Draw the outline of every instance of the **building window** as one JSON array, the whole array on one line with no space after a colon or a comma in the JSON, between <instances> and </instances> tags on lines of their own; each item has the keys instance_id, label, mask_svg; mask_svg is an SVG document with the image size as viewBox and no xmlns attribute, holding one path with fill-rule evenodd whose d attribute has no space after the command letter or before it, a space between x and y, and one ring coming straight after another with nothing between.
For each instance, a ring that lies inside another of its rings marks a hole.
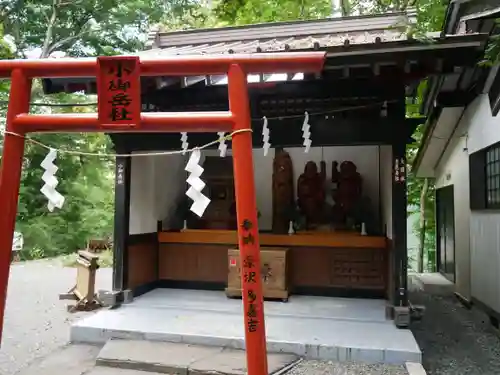
<instances>
[{"instance_id":1,"label":"building window","mask_svg":"<svg viewBox=\"0 0 500 375\"><path fill-rule=\"evenodd\" d=\"M473 153L469 155L469 182L470 206L471 210L500 209L500 142Z\"/></svg>"},{"instance_id":2,"label":"building window","mask_svg":"<svg viewBox=\"0 0 500 375\"><path fill-rule=\"evenodd\" d=\"M485 174L486 180L486 204L487 208L500 208L500 146L498 144L494 146L487 149L485 154L486 160L486 170Z\"/></svg>"}]
</instances>

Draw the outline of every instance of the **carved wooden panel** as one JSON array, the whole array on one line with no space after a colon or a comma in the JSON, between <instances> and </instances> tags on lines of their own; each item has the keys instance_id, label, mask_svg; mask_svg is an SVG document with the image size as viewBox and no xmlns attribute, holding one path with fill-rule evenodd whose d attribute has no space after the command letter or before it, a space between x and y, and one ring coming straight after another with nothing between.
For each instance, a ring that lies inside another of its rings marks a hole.
<instances>
[{"instance_id":1,"label":"carved wooden panel","mask_svg":"<svg viewBox=\"0 0 500 375\"><path fill-rule=\"evenodd\" d=\"M331 253L331 282L332 286L338 286L362 289L381 289L385 287L386 268L385 255L383 251L376 249L359 249L355 252L349 249L342 249Z\"/></svg>"}]
</instances>

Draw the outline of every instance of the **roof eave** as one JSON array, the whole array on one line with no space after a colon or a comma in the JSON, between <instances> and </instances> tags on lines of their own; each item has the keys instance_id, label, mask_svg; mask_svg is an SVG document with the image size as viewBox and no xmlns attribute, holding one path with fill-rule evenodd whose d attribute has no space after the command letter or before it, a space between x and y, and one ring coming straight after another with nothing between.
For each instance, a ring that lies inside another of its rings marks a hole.
<instances>
[{"instance_id":1,"label":"roof eave","mask_svg":"<svg viewBox=\"0 0 500 375\"><path fill-rule=\"evenodd\" d=\"M420 145L415 159L412 164L412 169L417 175L424 155L426 151L428 146L434 130L443 108L440 106L434 107L429 116L426 122L426 124Z\"/></svg>"},{"instance_id":2,"label":"roof eave","mask_svg":"<svg viewBox=\"0 0 500 375\"><path fill-rule=\"evenodd\" d=\"M202 44L205 39L212 43L219 42L243 41L257 39L285 38L337 32L347 33L353 31L371 31L403 26L404 21L411 23L416 23L416 10L364 16L356 16L315 20L269 23L208 29L199 29L169 32L153 31L149 33L148 48L166 48L189 44Z\"/></svg>"}]
</instances>

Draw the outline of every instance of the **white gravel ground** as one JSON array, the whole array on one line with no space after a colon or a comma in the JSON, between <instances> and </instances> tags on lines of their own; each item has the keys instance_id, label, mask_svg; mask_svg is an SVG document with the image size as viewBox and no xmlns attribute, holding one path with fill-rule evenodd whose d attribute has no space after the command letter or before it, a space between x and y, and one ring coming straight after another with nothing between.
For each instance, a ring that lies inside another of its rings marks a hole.
<instances>
[{"instance_id":1,"label":"white gravel ground","mask_svg":"<svg viewBox=\"0 0 500 375\"><path fill-rule=\"evenodd\" d=\"M71 301L59 301L58 297L59 293L65 293L74 285L76 278L76 269L62 267L57 261L34 261L12 265L9 284L3 339L0 351L0 375L12 375L29 364L33 360L39 357L45 356L68 342L69 334L69 327L72 321L79 319L84 313L69 314L66 310L66 305ZM101 289L109 289L111 285L111 269L98 269L97 286Z\"/></svg>"},{"instance_id":2,"label":"white gravel ground","mask_svg":"<svg viewBox=\"0 0 500 375\"><path fill-rule=\"evenodd\" d=\"M423 320L412 324L412 330L423 353L423 365L429 375L500 375L500 335L491 325L487 316L481 311L475 308L469 310L461 305L454 296L434 296L423 292L411 293L411 299L414 304L425 305L426 311Z\"/></svg>"},{"instance_id":3,"label":"white gravel ground","mask_svg":"<svg viewBox=\"0 0 500 375\"><path fill-rule=\"evenodd\" d=\"M298 366L294 367L291 371L286 373L286 375L409 375L404 366L372 365L357 363L342 363L327 361L317 361L307 360L301 362Z\"/></svg>"}]
</instances>

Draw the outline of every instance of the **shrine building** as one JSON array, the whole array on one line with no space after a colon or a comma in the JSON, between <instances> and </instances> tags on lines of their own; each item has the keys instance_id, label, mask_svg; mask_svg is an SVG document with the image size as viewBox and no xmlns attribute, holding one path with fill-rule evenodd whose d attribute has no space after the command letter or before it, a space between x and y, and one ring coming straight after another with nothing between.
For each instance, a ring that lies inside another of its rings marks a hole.
<instances>
[{"instance_id":1,"label":"shrine building","mask_svg":"<svg viewBox=\"0 0 500 375\"><path fill-rule=\"evenodd\" d=\"M426 41L412 39L406 32L416 21L416 13L401 13L255 25L205 30L151 33L147 50L138 54L142 58L271 52L285 54L292 51L326 51L324 70L318 74L272 74L248 76L253 136L253 153L264 297L281 307L270 308L294 311L294 298L313 296L328 298L348 297L375 300L397 327L407 327L409 323L407 284L407 235L406 146L414 141L411 134L426 118L406 118L406 105L414 100L421 80L475 67L483 55L487 36L479 34L449 36L433 32ZM192 202L185 194L187 190L186 154L119 157L116 164L113 288L120 300L122 292L130 290L140 305L169 306L178 302L167 293L161 302L148 297L165 290L178 297L183 290L196 290L200 305L210 295L217 295L220 301L239 296L239 274L231 143L227 141L227 155L221 158L218 143L202 150L204 193L212 201L200 218L189 210ZM172 112L228 110L227 76L187 76L142 78L142 111ZM181 133L112 133L111 138L118 154L129 154L182 150ZM81 79L45 79L46 93L82 91L95 92L95 80ZM200 147L219 138L215 133L186 133L189 147ZM264 151L263 129L266 125L269 130L270 151ZM441 93L438 100L449 102L460 99L454 94ZM349 299L342 299L344 306L352 306ZM303 131L304 122L309 124L309 132ZM304 145L311 141L310 149Z\"/></svg>"}]
</instances>

